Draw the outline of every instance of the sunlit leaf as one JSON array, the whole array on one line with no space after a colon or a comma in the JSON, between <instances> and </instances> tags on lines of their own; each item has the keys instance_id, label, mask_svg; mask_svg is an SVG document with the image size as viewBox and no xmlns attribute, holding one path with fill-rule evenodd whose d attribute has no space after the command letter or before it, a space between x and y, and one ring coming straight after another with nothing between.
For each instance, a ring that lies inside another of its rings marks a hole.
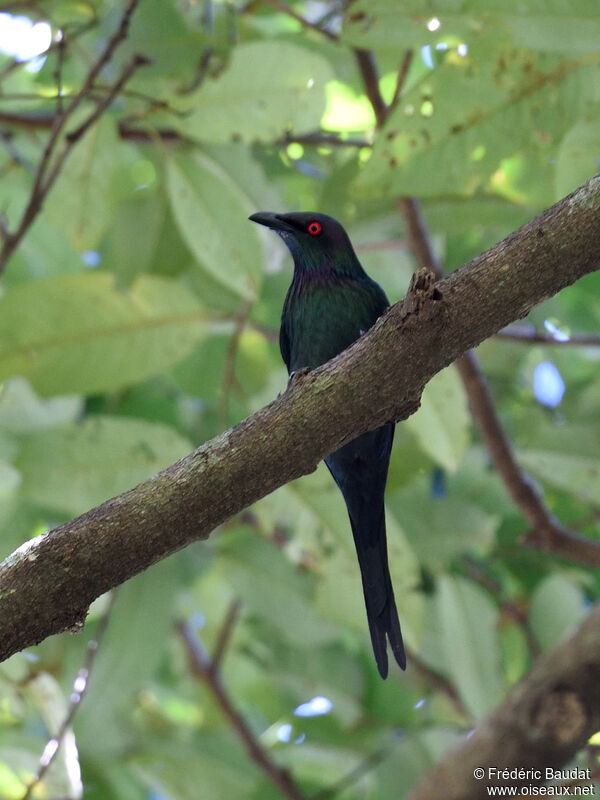
<instances>
[{"instance_id":1,"label":"sunlit leaf","mask_svg":"<svg viewBox=\"0 0 600 800\"><path fill-rule=\"evenodd\" d=\"M204 153L197 153L193 156L181 156L168 160L168 181L170 200L174 215L182 235L201 266L215 279L242 296L252 297L260 286L262 256L256 229L246 218L253 209L253 202L217 162Z\"/></svg>"},{"instance_id":2,"label":"sunlit leaf","mask_svg":"<svg viewBox=\"0 0 600 800\"><path fill-rule=\"evenodd\" d=\"M235 49L230 64L219 78L205 82L194 96L191 116L179 123L180 129L202 141L224 142L237 139L249 140L278 138L288 131L303 132L318 126L325 104L324 86L333 76L328 62L320 55L288 42L263 42L244 43Z\"/></svg>"}]
</instances>

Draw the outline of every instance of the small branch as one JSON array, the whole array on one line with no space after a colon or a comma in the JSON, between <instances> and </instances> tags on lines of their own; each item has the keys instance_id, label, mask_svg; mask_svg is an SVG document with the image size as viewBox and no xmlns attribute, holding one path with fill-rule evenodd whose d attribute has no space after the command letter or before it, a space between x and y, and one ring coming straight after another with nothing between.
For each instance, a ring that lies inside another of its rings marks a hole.
<instances>
[{"instance_id":1,"label":"small branch","mask_svg":"<svg viewBox=\"0 0 600 800\"><path fill-rule=\"evenodd\" d=\"M368 139L359 137L345 136L339 133L322 131L318 131L310 133L297 135L291 133L287 134L280 142L283 147L291 143L296 143L308 146L359 147L360 148L364 147L371 148L373 144Z\"/></svg>"},{"instance_id":2,"label":"small branch","mask_svg":"<svg viewBox=\"0 0 600 800\"><path fill-rule=\"evenodd\" d=\"M284 147L292 143L298 143L307 146L321 146L367 148L372 148L372 142L366 138L325 131L317 131L310 133L297 135L289 133L277 143ZM134 127L135 120L129 118L118 121L118 132L121 139L153 143L158 138L176 143L183 143L191 141L174 129L151 129ZM56 112L8 112L0 111L0 123L29 130L47 129L51 128L56 118ZM172 108L167 108L165 101L148 98L139 94L122 91L122 96L138 96L142 99L152 104L154 108L166 108L170 113L177 114Z\"/></svg>"},{"instance_id":3,"label":"small branch","mask_svg":"<svg viewBox=\"0 0 600 800\"><path fill-rule=\"evenodd\" d=\"M232 633L239 616L241 609L241 600L235 599L230 605L226 616L218 636L212 659L211 668L215 673L219 671L223 658L230 641Z\"/></svg>"},{"instance_id":4,"label":"small branch","mask_svg":"<svg viewBox=\"0 0 600 800\"><path fill-rule=\"evenodd\" d=\"M66 141L71 145L75 144L98 119L118 94L137 68L151 64L151 60L137 53L124 68L118 80L109 90L103 99L98 102L96 109L80 126L66 135Z\"/></svg>"},{"instance_id":5,"label":"small branch","mask_svg":"<svg viewBox=\"0 0 600 800\"><path fill-rule=\"evenodd\" d=\"M379 74L375 56L372 51L355 48L354 53L362 78L366 93L372 107L376 120L377 130L381 129L399 102L404 84L410 68L413 54L412 50L407 50L398 71L393 97L389 105L385 102L379 87Z\"/></svg>"},{"instance_id":6,"label":"small branch","mask_svg":"<svg viewBox=\"0 0 600 800\"><path fill-rule=\"evenodd\" d=\"M388 108L388 116L396 107L399 101L412 61L413 51L409 49L405 53L403 60L399 68L394 93Z\"/></svg>"},{"instance_id":7,"label":"small branch","mask_svg":"<svg viewBox=\"0 0 600 800\"><path fill-rule=\"evenodd\" d=\"M185 87L181 89L179 93L183 95L189 94L193 92L201 86L207 76L211 60L214 54L214 47L206 47L203 51L197 65L194 77L190 83Z\"/></svg>"},{"instance_id":8,"label":"small branch","mask_svg":"<svg viewBox=\"0 0 600 800\"><path fill-rule=\"evenodd\" d=\"M22 800L30 800L33 792L43 779L59 750L67 732L70 728L87 690L90 677L100 645L104 636L109 621L116 597L116 591L113 591L108 600L107 605L99 620L95 636L88 641L85 658L74 682L67 713L56 733L47 743L42 754L36 775L28 785L24 794Z\"/></svg>"},{"instance_id":9,"label":"small branch","mask_svg":"<svg viewBox=\"0 0 600 800\"><path fill-rule=\"evenodd\" d=\"M279 0L261 0L264 4L269 6L275 10L288 16L298 22L304 28L315 31L332 41L338 41L339 37L335 34L316 23L311 22L295 12L294 10Z\"/></svg>"},{"instance_id":10,"label":"small branch","mask_svg":"<svg viewBox=\"0 0 600 800\"><path fill-rule=\"evenodd\" d=\"M176 627L186 649L191 673L207 687L226 718L243 744L249 756L287 800L306 800L286 769L280 767L271 759L242 715L234 706L222 683L219 672L200 644L197 638L186 623L180 622ZM224 625L229 625L229 613Z\"/></svg>"},{"instance_id":11,"label":"small branch","mask_svg":"<svg viewBox=\"0 0 600 800\"><path fill-rule=\"evenodd\" d=\"M54 76L57 92L56 97L57 112L60 116L63 112L63 83L62 76L64 61L66 42L65 32L61 29L58 33L59 38L56 43L57 47L57 63L54 72Z\"/></svg>"},{"instance_id":12,"label":"small branch","mask_svg":"<svg viewBox=\"0 0 600 800\"><path fill-rule=\"evenodd\" d=\"M520 342L530 344L538 344L556 346L596 347L600 346L600 335L596 334L591 334L577 333L569 335L568 338L560 339L550 333L537 332L533 326L514 326L512 325L496 333L496 337Z\"/></svg>"},{"instance_id":13,"label":"small branch","mask_svg":"<svg viewBox=\"0 0 600 800\"><path fill-rule=\"evenodd\" d=\"M546 506L540 493L531 479L520 467L513 452L510 441L503 428L477 357L473 351L468 351L456 361L456 367L462 380L469 402L470 409L491 459L508 492L532 528L523 541L528 545L592 567L600 568L600 542L585 537L562 526ZM443 268L433 248L418 201L413 198L400 198L399 207L403 214L408 235L418 266L431 269L439 279L443 276Z\"/></svg>"},{"instance_id":14,"label":"small branch","mask_svg":"<svg viewBox=\"0 0 600 800\"><path fill-rule=\"evenodd\" d=\"M35 174L35 165L22 155L12 141L13 137L11 133L7 131L0 131L0 138L10 156L9 166L16 164L20 166L29 172Z\"/></svg>"},{"instance_id":15,"label":"small branch","mask_svg":"<svg viewBox=\"0 0 600 800\"><path fill-rule=\"evenodd\" d=\"M377 242L373 242L358 244L355 247L356 252L373 252L390 250L395 249L404 250L408 250L409 246L406 239L390 239Z\"/></svg>"},{"instance_id":16,"label":"small branch","mask_svg":"<svg viewBox=\"0 0 600 800\"><path fill-rule=\"evenodd\" d=\"M361 73L366 94L371 104L376 120L376 125L379 130L382 127L388 116L390 110L384 100L379 88L379 78L375 56L372 51L355 48L354 53L357 64Z\"/></svg>"}]
</instances>

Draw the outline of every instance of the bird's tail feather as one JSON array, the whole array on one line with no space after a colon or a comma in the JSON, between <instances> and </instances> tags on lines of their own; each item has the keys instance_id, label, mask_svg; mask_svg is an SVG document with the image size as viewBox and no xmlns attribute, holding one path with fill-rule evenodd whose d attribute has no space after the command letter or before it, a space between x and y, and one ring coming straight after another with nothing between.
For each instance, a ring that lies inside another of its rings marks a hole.
<instances>
[{"instance_id":1,"label":"bird's tail feather","mask_svg":"<svg viewBox=\"0 0 600 800\"><path fill-rule=\"evenodd\" d=\"M388 672L387 639L389 641L395 660L402 669L406 669L406 657L396 605L389 570L386 541L384 508L376 518L369 520L370 531L365 531L365 524L351 518L351 524L360 567L368 622L372 645L377 665L382 678L386 679ZM378 530L374 532L374 525Z\"/></svg>"}]
</instances>

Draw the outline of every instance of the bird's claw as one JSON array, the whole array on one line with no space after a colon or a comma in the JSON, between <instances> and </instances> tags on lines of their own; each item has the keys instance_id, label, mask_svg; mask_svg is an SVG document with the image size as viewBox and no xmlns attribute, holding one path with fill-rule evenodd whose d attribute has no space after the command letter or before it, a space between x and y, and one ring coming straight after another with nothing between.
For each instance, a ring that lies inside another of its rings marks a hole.
<instances>
[{"instance_id":1,"label":"bird's claw","mask_svg":"<svg viewBox=\"0 0 600 800\"><path fill-rule=\"evenodd\" d=\"M307 367L303 367L296 370L292 370L289 375L288 383L288 387L292 386L295 383L301 378L308 374L311 370Z\"/></svg>"}]
</instances>

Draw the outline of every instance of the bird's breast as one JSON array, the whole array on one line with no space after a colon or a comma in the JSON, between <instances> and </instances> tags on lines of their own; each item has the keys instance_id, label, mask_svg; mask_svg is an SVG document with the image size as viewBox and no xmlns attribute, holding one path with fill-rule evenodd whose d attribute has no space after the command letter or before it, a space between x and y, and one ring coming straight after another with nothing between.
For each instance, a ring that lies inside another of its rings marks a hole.
<instances>
[{"instance_id":1,"label":"bird's breast","mask_svg":"<svg viewBox=\"0 0 600 800\"><path fill-rule=\"evenodd\" d=\"M344 350L372 325L378 315L368 297L357 287L349 283L324 285L314 282L308 285L291 286L285 303L282 317L290 347L290 371L306 367L313 368L326 362Z\"/></svg>"}]
</instances>

